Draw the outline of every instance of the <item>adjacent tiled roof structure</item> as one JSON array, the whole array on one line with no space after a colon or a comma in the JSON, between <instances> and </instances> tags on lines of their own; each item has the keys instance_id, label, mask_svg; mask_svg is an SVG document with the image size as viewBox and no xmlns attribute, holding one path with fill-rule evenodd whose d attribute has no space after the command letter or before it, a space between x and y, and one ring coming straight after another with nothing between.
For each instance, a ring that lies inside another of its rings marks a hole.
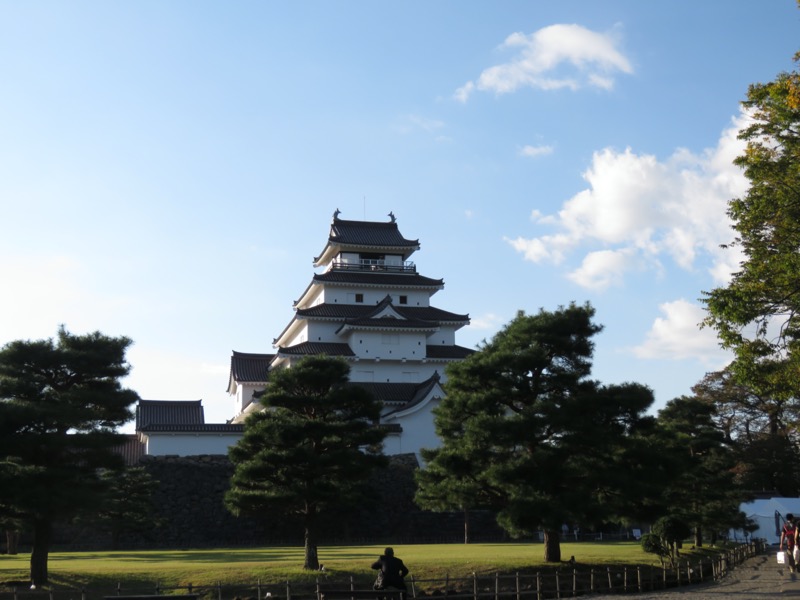
<instances>
[{"instance_id":1,"label":"adjacent tiled roof structure","mask_svg":"<svg viewBox=\"0 0 800 600\"><path fill-rule=\"evenodd\" d=\"M146 448L145 444L141 442L136 434L127 434L123 443L113 448L113 451L121 455L126 466L136 466L144 455L145 457Z\"/></svg>"},{"instance_id":2,"label":"adjacent tiled roof structure","mask_svg":"<svg viewBox=\"0 0 800 600\"><path fill-rule=\"evenodd\" d=\"M435 279L412 273L407 274L378 272L365 272L341 270L333 270L314 275L312 281L329 285L344 284L357 284L365 287L394 286L406 288L443 288L444 284L443 279Z\"/></svg>"},{"instance_id":3,"label":"adjacent tiled roof structure","mask_svg":"<svg viewBox=\"0 0 800 600\"><path fill-rule=\"evenodd\" d=\"M360 387L368 391L385 406L394 408L394 412L412 407L425 399L433 387L439 383L440 376L437 372L426 380L418 383L388 383L366 382L352 382L348 385Z\"/></svg>"},{"instance_id":4,"label":"adjacent tiled roof structure","mask_svg":"<svg viewBox=\"0 0 800 600\"><path fill-rule=\"evenodd\" d=\"M193 401L169 401L139 400L136 409L136 430L140 431L150 426L168 423L195 426L204 424L204 413L201 400Z\"/></svg>"},{"instance_id":5,"label":"adjacent tiled roof structure","mask_svg":"<svg viewBox=\"0 0 800 600\"><path fill-rule=\"evenodd\" d=\"M292 346L282 347L278 349L278 355L304 356L307 355L325 355L332 356L351 357L355 356L349 345L345 343L311 342L304 342Z\"/></svg>"},{"instance_id":6,"label":"adjacent tiled roof structure","mask_svg":"<svg viewBox=\"0 0 800 600\"><path fill-rule=\"evenodd\" d=\"M324 303L305 309L298 309L294 315L297 317L338 320L343 320L363 318L375 311L376 305L365 305L331 304ZM470 319L468 314L459 314L443 310L432 306L426 307L407 306L394 304L393 308L397 313L410 320L417 320L441 323L467 323Z\"/></svg>"},{"instance_id":7,"label":"adjacent tiled roof structure","mask_svg":"<svg viewBox=\"0 0 800 600\"><path fill-rule=\"evenodd\" d=\"M316 264L325 254L325 250L331 246L363 247L373 249L393 249L400 250L404 256L408 256L419 248L419 241L404 238L400 232L393 216L391 222L376 222L343 220L338 218L338 211L336 211L330 231L328 241L325 248L314 260Z\"/></svg>"},{"instance_id":8,"label":"adjacent tiled roof structure","mask_svg":"<svg viewBox=\"0 0 800 600\"><path fill-rule=\"evenodd\" d=\"M464 359L475 352L476 350L457 345L426 345L426 355L428 359Z\"/></svg>"},{"instance_id":9,"label":"adjacent tiled roof structure","mask_svg":"<svg viewBox=\"0 0 800 600\"><path fill-rule=\"evenodd\" d=\"M138 430L144 433L243 433L244 429L244 424L201 424L195 425L175 423L160 423L146 426Z\"/></svg>"},{"instance_id":10,"label":"adjacent tiled roof structure","mask_svg":"<svg viewBox=\"0 0 800 600\"><path fill-rule=\"evenodd\" d=\"M231 359L231 366L230 375L232 379L238 382L259 383L266 383L268 380L268 373L269 365L275 355L274 354L252 353L245 353L233 351Z\"/></svg>"},{"instance_id":11,"label":"adjacent tiled roof structure","mask_svg":"<svg viewBox=\"0 0 800 600\"><path fill-rule=\"evenodd\" d=\"M361 221L340 219L335 217L331 226L329 241L342 245L359 245L377 247L398 247L415 248L419 247L419 240L405 239L399 231L396 221L382 222Z\"/></svg>"}]
</instances>

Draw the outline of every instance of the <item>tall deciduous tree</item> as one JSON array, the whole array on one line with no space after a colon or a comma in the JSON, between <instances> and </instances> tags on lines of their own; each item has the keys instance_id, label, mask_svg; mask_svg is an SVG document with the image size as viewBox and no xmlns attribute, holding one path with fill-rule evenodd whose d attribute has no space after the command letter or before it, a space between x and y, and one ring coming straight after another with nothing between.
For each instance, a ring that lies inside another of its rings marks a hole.
<instances>
[{"instance_id":1,"label":"tall deciduous tree","mask_svg":"<svg viewBox=\"0 0 800 600\"><path fill-rule=\"evenodd\" d=\"M348 384L349 366L343 361L322 356L305 358L293 367L272 372L267 390L260 400L265 409L246 418L244 437L228 451L236 469L224 501L233 514L264 514L271 511L288 515L299 515L303 521L305 540L305 569L319 569L317 533L319 515L327 509L357 504L363 498L364 486L373 468L387 464L381 448L386 431L376 426L382 407L364 388Z\"/></svg>"},{"instance_id":2,"label":"tall deciduous tree","mask_svg":"<svg viewBox=\"0 0 800 600\"><path fill-rule=\"evenodd\" d=\"M727 370L708 374L691 389L695 398L714 407L712 418L717 429L722 432L726 445L733 449L737 463L734 469L736 485L752 492L772 492L785 497L794 497L800 493L800 448L798 444L798 432L795 426L798 417L795 404L791 398L779 398L761 394L748 386L738 383L734 374Z\"/></svg>"},{"instance_id":3,"label":"tall deciduous tree","mask_svg":"<svg viewBox=\"0 0 800 600\"><path fill-rule=\"evenodd\" d=\"M463 469L452 471L448 489L455 492L450 496L439 494L456 509L470 489L478 488L499 507L498 522L513 535L529 535L542 528L545 535L545 560L560 561L560 526L566 522L594 522L619 511L619 490L615 472L622 461L634 464L622 441L646 419L642 414L653 401L651 390L635 384L604 387L589 379L593 349L592 337L602 329L593 322L593 307L572 305L528 316L522 312L469 358L448 367L447 395L436 411L436 426L444 446L433 462L440 475L433 480L441 486L439 457L457 457ZM470 488L458 487L468 475Z\"/></svg>"},{"instance_id":4,"label":"tall deciduous tree","mask_svg":"<svg viewBox=\"0 0 800 600\"><path fill-rule=\"evenodd\" d=\"M54 522L74 517L78 512L97 503L104 488L99 469L121 467L121 457L112 450L123 439L115 430L132 417L130 406L139 398L135 392L122 387L121 380L130 370L124 354L132 341L125 337L109 337L97 332L85 335L72 335L62 327L55 339L11 342L0 349L0 505L5 506L32 529L34 538L31 556L31 582L37 586L48 582L48 558Z\"/></svg>"},{"instance_id":5,"label":"tall deciduous tree","mask_svg":"<svg viewBox=\"0 0 800 600\"><path fill-rule=\"evenodd\" d=\"M750 124L741 131L739 137L746 141L746 151L733 162L743 168L750 185L745 197L731 200L727 209L737 235L731 245L743 251L744 259L729 284L706 293L704 299L708 313L705 324L715 328L723 346L735 351L735 359L730 367L741 383L747 384L758 394L797 402L800 385L800 86L800 73L796 70L778 75L773 82L751 85L743 105L751 118Z\"/></svg>"}]
</instances>

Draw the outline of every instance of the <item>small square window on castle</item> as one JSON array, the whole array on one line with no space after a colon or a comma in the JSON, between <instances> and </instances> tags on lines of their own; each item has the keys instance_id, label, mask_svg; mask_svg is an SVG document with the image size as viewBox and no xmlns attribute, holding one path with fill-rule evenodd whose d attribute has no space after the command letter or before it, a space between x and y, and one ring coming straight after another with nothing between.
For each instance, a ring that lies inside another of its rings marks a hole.
<instances>
[{"instance_id":1,"label":"small square window on castle","mask_svg":"<svg viewBox=\"0 0 800 600\"><path fill-rule=\"evenodd\" d=\"M364 298L363 293L356 293L355 296L355 302L358 303L362 303L364 302Z\"/></svg>"}]
</instances>

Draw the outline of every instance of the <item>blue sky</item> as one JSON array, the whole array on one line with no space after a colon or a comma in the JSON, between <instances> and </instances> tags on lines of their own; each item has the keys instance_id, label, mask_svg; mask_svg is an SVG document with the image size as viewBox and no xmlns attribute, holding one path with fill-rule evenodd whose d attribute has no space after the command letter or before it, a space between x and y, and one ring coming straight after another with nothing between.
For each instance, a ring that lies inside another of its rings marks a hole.
<instances>
[{"instance_id":1,"label":"blue sky","mask_svg":"<svg viewBox=\"0 0 800 600\"><path fill-rule=\"evenodd\" d=\"M393 211L403 234L422 243L414 259L422 275L446 280L432 304L473 318L456 340L469 348L490 337L517 312L590 301L605 331L597 337L593 376L607 384L635 380L654 389L657 409L727 362L711 331L699 331L701 292L725 282L739 257L718 247L733 238L725 213L726 201L746 191L746 182L731 162L743 146L735 139L747 86L793 68L791 57L800 47L800 13L794 0L535 1L273 2L144 1L0 2L0 342L53 336L61 323L76 334L95 330L132 337L130 386L146 399L203 400L209 423L232 417L232 403L225 392L231 351L267 352L292 316L292 306L313 276L312 258L322 251L335 208L347 219L387 220Z\"/></svg>"}]
</instances>

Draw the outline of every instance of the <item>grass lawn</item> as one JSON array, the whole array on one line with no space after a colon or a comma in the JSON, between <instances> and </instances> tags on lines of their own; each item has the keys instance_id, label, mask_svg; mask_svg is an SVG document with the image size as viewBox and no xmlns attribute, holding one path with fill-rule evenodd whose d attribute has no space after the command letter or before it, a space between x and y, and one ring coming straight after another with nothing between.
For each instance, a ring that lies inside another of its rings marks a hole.
<instances>
[{"instance_id":1,"label":"grass lawn","mask_svg":"<svg viewBox=\"0 0 800 600\"><path fill-rule=\"evenodd\" d=\"M247 583L280 584L287 582L346 581L351 575L359 585L368 585L375 577L369 566L383 552L383 546L323 546L319 548L319 560L325 567L324 572L303 572L303 547L291 547L170 551L66 552L50 553L49 570L51 584L55 586L80 587L112 589L120 582L125 587L161 585L165 587L226 585ZM498 573L530 572L554 567L543 562L543 545L539 543L497 543L493 544L439 544L394 546L396 555L404 560L415 580L461 578ZM638 543L632 542L598 542L562 543L561 550L564 561L574 556L578 565L597 566L659 564L657 557L644 553ZM30 554L20 554L15 556L0 555L0 583L12 581L28 581Z\"/></svg>"}]
</instances>

